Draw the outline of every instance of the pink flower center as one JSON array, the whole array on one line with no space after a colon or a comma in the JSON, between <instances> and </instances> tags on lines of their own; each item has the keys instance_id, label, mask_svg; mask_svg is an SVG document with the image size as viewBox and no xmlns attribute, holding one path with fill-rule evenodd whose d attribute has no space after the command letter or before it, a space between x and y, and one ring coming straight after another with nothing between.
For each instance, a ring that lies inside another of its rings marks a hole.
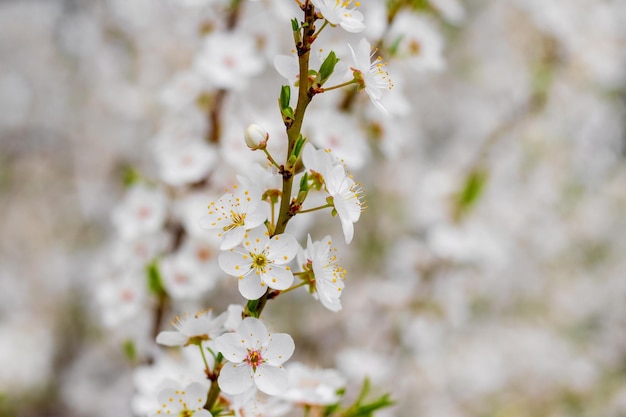
<instances>
[{"instance_id":1,"label":"pink flower center","mask_svg":"<svg viewBox=\"0 0 626 417\"><path fill-rule=\"evenodd\" d=\"M125 302L131 302L134 300L135 296L135 295L133 291L129 289L126 289L122 291L120 295L121 300Z\"/></svg>"},{"instance_id":2,"label":"pink flower center","mask_svg":"<svg viewBox=\"0 0 626 417\"><path fill-rule=\"evenodd\" d=\"M226 56L225 56L223 60L224 64L227 68L232 68L236 67L236 61L232 56L228 55Z\"/></svg>"},{"instance_id":3,"label":"pink flower center","mask_svg":"<svg viewBox=\"0 0 626 417\"><path fill-rule=\"evenodd\" d=\"M149 207L147 207L143 206L145 207L140 207L137 211L137 216L142 219L145 219L150 217L152 213Z\"/></svg>"},{"instance_id":4,"label":"pink flower center","mask_svg":"<svg viewBox=\"0 0 626 417\"><path fill-rule=\"evenodd\" d=\"M245 360L245 362L253 368L255 371L257 367L264 362L263 358L260 351L256 350L248 350L248 354Z\"/></svg>"},{"instance_id":5,"label":"pink flower center","mask_svg":"<svg viewBox=\"0 0 626 417\"><path fill-rule=\"evenodd\" d=\"M202 262L206 262L210 260L211 258L212 253L210 249L206 248L199 248L196 253L197 259Z\"/></svg>"}]
</instances>

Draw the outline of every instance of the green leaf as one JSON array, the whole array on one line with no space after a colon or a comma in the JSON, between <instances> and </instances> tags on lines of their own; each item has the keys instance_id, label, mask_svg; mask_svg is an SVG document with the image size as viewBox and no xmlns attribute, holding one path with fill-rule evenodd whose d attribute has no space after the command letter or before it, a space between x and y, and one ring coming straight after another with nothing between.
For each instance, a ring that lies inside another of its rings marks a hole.
<instances>
[{"instance_id":1,"label":"green leaf","mask_svg":"<svg viewBox=\"0 0 626 417\"><path fill-rule=\"evenodd\" d=\"M306 173L301 177L300 182L299 190L301 191L308 192L310 188L308 184L308 172L304 172Z\"/></svg>"},{"instance_id":2,"label":"green leaf","mask_svg":"<svg viewBox=\"0 0 626 417\"><path fill-rule=\"evenodd\" d=\"M281 110L281 112L284 117L288 117L289 118L294 119L295 117L293 110L291 107L288 107Z\"/></svg>"},{"instance_id":3,"label":"green leaf","mask_svg":"<svg viewBox=\"0 0 626 417\"><path fill-rule=\"evenodd\" d=\"M488 178L488 175L486 171L480 168L473 169L466 178L461 190L457 193L455 198L454 217L458 220L469 210L474 206L482 195Z\"/></svg>"},{"instance_id":4,"label":"green leaf","mask_svg":"<svg viewBox=\"0 0 626 417\"><path fill-rule=\"evenodd\" d=\"M294 17L291 21L292 29L295 32L300 30L300 26L298 20L295 18Z\"/></svg>"},{"instance_id":5,"label":"green leaf","mask_svg":"<svg viewBox=\"0 0 626 417\"><path fill-rule=\"evenodd\" d=\"M396 38L394 40L390 46L389 49L391 55L396 55L398 51L400 43L401 43L404 37L405 36L401 34Z\"/></svg>"},{"instance_id":6,"label":"green leaf","mask_svg":"<svg viewBox=\"0 0 626 417\"><path fill-rule=\"evenodd\" d=\"M281 88L280 97L280 101L279 99L281 111L282 110L288 108L290 105L290 97L291 89L289 85L283 85Z\"/></svg>"},{"instance_id":7,"label":"green leaf","mask_svg":"<svg viewBox=\"0 0 626 417\"><path fill-rule=\"evenodd\" d=\"M125 355L131 362L135 362L137 358L137 352L135 344L133 340L132 339L128 339L124 342L122 347Z\"/></svg>"},{"instance_id":8,"label":"green leaf","mask_svg":"<svg viewBox=\"0 0 626 417\"><path fill-rule=\"evenodd\" d=\"M153 261L149 263L146 267L147 276L148 280L148 287L151 292L156 295L160 296L166 294L166 292L162 284L162 281L158 265L158 260L154 259Z\"/></svg>"},{"instance_id":9,"label":"green leaf","mask_svg":"<svg viewBox=\"0 0 626 417\"><path fill-rule=\"evenodd\" d=\"M361 390L357 399L343 414L344 417L371 417L375 411L394 405L394 403L389 394L385 394L374 400L366 402L366 398L371 389L371 384L369 378L365 378Z\"/></svg>"},{"instance_id":10,"label":"green leaf","mask_svg":"<svg viewBox=\"0 0 626 417\"><path fill-rule=\"evenodd\" d=\"M307 139L300 134L298 138L295 143L294 148L292 152L292 155L297 159L299 158L304 144L306 143Z\"/></svg>"},{"instance_id":11,"label":"green leaf","mask_svg":"<svg viewBox=\"0 0 626 417\"><path fill-rule=\"evenodd\" d=\"M132 167L127 167L124 169L123 176L123 183L125 187L129 188L140 181L142 177L141 176L140 172L136 169Z\"/></svg>"},{"instance_id":12,"label":"green leaf","mask_svg":"<svg viewBox=\"0 0 626 417\"><path fill-rule=\"evenodd\" d=\"M333 73L336 65L339 61L334 51L331 51L326 58L322 64L319 71L319 77L318 81L320 85L323 85Z\"/></svg>"}]
</instances>

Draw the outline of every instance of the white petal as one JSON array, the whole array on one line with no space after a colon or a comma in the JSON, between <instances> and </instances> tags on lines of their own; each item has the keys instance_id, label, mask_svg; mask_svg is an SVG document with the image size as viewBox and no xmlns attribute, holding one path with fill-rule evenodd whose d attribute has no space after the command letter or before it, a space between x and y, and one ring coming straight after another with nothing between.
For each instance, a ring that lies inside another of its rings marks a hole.
<instances>
[{"instance_id":1,"label":"white petal","mask_svg":"<svg viewBox=\"0 0 626 417\"><path fill-rule=\"evenodd\" d=\"M265 251L269 240L267 229L263 226L249 231L244 235L243 244L244 248L250 253L259 254Z\"/></svg>"},{"instance_id":2,"label":"white petal","mask_svg":"<svg viewBox=\"0 0 626 417\"><path fill-rule=\"evenodd\" d=\"M216 339L215 342L216 349L221 352L225 359L234 363L240 363L246 358L248 353L242 338L238 333L226 333Z\"/></svg>"},{"instance_id":3,"label":"white petal","mask_svg":"<svg viewBox=\"0 0 626 417\"><path fill-rule=\"evenodd\" d=\"M246 229L252 229L257 227L263 224L268 218L270 214L271 208L268 203L262 201L254 211L248 213L246 217L245 223Z\"/></svg>"},{"instance_id":4,"label":"white petal","mask_svg":"<svg viewBox=\"0 0 626 417\"><path fill-rule=\"evenodd\" d=\"M278 290L285 290L291 286L294 280L293 274L291 270L287 270L286 268L279 265L274 265L269 267L267 273L262 274L261 278L270 288Z\"/></svg>"},{"instance_id":5,"label":"white petal","mask_svg":"<svg viewBox=\"0 0 626 417\"><path fill-rule=\"evenodd\" d=\"M270 334L263 322L256 318L248 317L243 320L237 329L237 333L245 340L245 346L249 349L258 349L270 338Z\"/></svg>"},{"instance_id":6,"label":"white petal","mask_svg":"<svg viewBox=\"0 0 626 417\"><path fill-rule=\"evenodd\" d=\"M322 293L318 293L319 295L319 299L323 306L329 310L335 312L339 312L342 308L342 306L339 298L332 298L327 295L329 294Z\"/></svg>"},{"instance_id":7,"label":"white petal","mask_svg":"<svg viewBox=\"0 0 626 417\"><path fill-rule=\"evenodd\" d=\"M204 215L199 219L198 223L201 228L210 229L214 229L218 226L215 215Z\"/></svg>"},{"instance_id":8,"label":"white petal","mask_svg":"<svg viewBox=\"0 0 626 417\"><path fill-rule=\"evenodd\" d=\"M298 59L295 55L279 55L274 58L273 62L276 69L280 75L287 79L290 83L296 80L299 72L299 68Z\"/></svg>"},{"instance_id":9,"label":"white petal","mask_svg":"<svg viewBox=\"0 0 626 417\"><path fill-rule=\"evenodd\" d=\"M293 355L295 349L295 345L293 339L289 334L283 333L276 333L271 335L269 343L263 355L263 357L269 365L276 366L281 365Z\"/></svg>"},{"instance_id":10,"label":"white petal","mask_svg":"<svg viewBox=\"0 0 626 417\"><path fill-rule=\"evenodd\" d=\"M267 246L267 254L268 258L278 264L284 264L290 262L295 256L299 248L299 245L296 239L292 236L288 234L280 234L271 238Z\"/></svg>"},{"instance_id":11,"label":"white petal","mask_svg":"<svg viewBox=\"0 0 626 417\"><path fill-rule=\"evenodd\" d=\"M221 390L227 394L234 395L243 393L250 389L253 383L252 369L246 364L237 365L230 363L225 364L220 373L218 380L218 384Z\"/></svg>"},{"instance_id":12,"label":"white petal","mask_svg":"<svg viewBox=\"0 0 626 417\"><path fill-rule=\"evenodd\" d=\"M341 27L348 32L353 33L357 33L362 31L367 27L363 22L363 16L359 11L354 10L351 11L352 17L350 18L344 18L340 24Z\"/></svg>"},{"instance_id":13,"label":"white petal","mask_svg":"<svg viewBox=\"0 0 626 417\"><path fill-rule=\"evenodd\" d=\"M188 342L188 337L184 335L177 331L163 331L158 334L156 339L156 343L166 346L181 346Z\"/></svg>"},{"instance_id":14,"label":"white petal","mask_svg":"<svg viewBox=\"0 0 626 417\"><path fill-rule=\"evenodd\" d=\"M354 230L354 226L351 220L350 220L348 211L343 200L336 200L334 205L341 223L342 229L345 239L345 243L349 244L353 238Z\"/></svg>"},{"instance_id":15,"label":"white petal","mask_svg":"<svg viewBox=\"0 0 626 417\"><path fill-rule=\"evenodd\" d=\"M245 298L249 300L256 300L260 298L267 290L267 286L262 284L261 280L259 276L255 274L249 274L238 280L238 288L241 295Z\"/></svg>"},{"instance_id":16,"label":"white petal","mask_svg":"<svg viewBox=\"0 0 626 417\"><path fill-rule=\"evenodd\" d=\"M289 387L287 370L281 367L274 367L264 364L259 366L254 374L254 381L259 389L263 392L269 395L277 395L285 391Z\"/></svg>"},{"instance_id":17,"label":"white petal","mask_svg":"<svg viewBox=\"0 0 626 417\"><path fill-rule=\"evenodd\" d=\"M304 165L307 169L309 169L313 168L315 163L314 161L315 151L316 151L313 145L308 142L307 142L304 147L302 154L302 161Z\"/></svg>"},{"instance_id":18,"label":"white petal","mask_svg":"<svg viewBox=\"0 0 626 417\"><path fill-rule=\"evenodd\" d=\"M231 249L238 245L243 239L245 232L245 228L241 226L237 226L223 233L223 240L220 246L220 250L226 250Z\"/></svg>"},{"instance_id":19,"label":"white petal","mask_svg":"<svg viewBox=\"0 0 626 417\"><path fill-rule=\"evenodd\" d=\"M172 388L167 388L163 390L158 394L158 399L159 405L166 404L168 406L163 409L166 410L168 409L174 412L177 412L181 410L181 404L177 401L177 397L176 390Z\"/></svg>"},{"instance_id":20,"label":"white petal","mask_svg":"<svg viewBox=\"0 0 626 417\"><path fill-rule=\"evenodd\" d=\"M368 42L366 38L362 38L359 43L357 47L356 55L357 61L356 63L359 69L360 69L364 72L369 72L369 69L371 61L371 55L372 51L370 43Z\"/></svg>"},{"instance_id":21,"label":"white petal","mask_svg":"<svg viewBox=\"0 0 626 417\"><path fill-rule=\"evenodd\" d=\"M341 192L343 187L347 185L345 180L349 179L345 171L344 165L337 165L330 166L323 174L327 191L334 197L338 199L338 196Z\"/></svg>"},{"instance_id":22,"label":"white petal","mask_svg":"<svg viewBox=\"0 0 626 417\"><path fill-rule=\"evenodd\" d=\"M201 409L206 402L208 390L200 383L195 382L185 387L184 391L183 400L187 405L187 408L194 410ZM197 417L201 414L198 412L193 415Z\"/></svg>"},{"instance_id":23,"label":"white petal","mask_svg":"<svg viewBox=\"0 0 626 417\"><path fill-rule=\"evenodd\" d=\"M232 276L239 277L245 275L250 272L251 260L250 256L237 249L232 249L227 251L223 251L218 258L218 263L223 272Z\"/></svg>"}]
</instances>

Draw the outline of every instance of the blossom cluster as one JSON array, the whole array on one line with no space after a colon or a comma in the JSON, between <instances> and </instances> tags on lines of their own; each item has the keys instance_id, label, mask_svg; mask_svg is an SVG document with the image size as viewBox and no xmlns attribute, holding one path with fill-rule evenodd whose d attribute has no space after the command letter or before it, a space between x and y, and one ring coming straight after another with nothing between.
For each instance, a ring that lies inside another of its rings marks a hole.
<instances>
[{"instance_id":1,"label":"blossom cluster","mask_svg":"<svg viewBox=\"0 0 626 417\"><path fill-rule=\"evenodd\" d=\"M150 316L150 302L154 309L153 336L159 345L199 350L208 387L200 380L160 384L152 390L161 405L154 412L158 414L177 412L185 415L215 413L261 407L257 392L278 397L282 402L296 406L322 406L340 402L345 382L334 370L320 372L302 365L296 368L305 382L300 387L291 382L283 364L295 353L294 339L286 333L271 333L260 316L267 302L302 287L332 313L342 310L341 298L347 277L330 234L317 235L310 219L314 212L337 218L346 245L351 243L364 206L364 191L354 180L345 160L339 158L331 148L322 148L306 136L303 127L307 106L321 95L339 94L333 90L353 88L353 94L363 91L383 114L389 114L380 101L392 84L380 57L372 59L375 53L365 37L354 47L346 43L352 64L346 67L334 51L314 58L313 50L330 30L324 28L338 26L350 33L365 31L364 15L346 3L308 1L298 4L301 16L289 22L294 35L294 55L277 55L272 60L277 71L290 83L281 87L276 112L285 128L283 132L262 119L237 132L240 121L225 114L226 100L245 100L254 77L262 71L265 63L246 36L235 28L244 4L234 4L226 27L208 33L190 68L175 75L160 95L166 110L163 126L156 136L155 156L159 177L150 179L133 171L126 196L112 216L119 238L119 257L112 265L116 277L102 285L98 297L106 324L115 327L142 314ZM236 283L247 305L231 304L227 311L214 317L210 309L191 315L186 311L173 322L175 330L162 330L161 320L173 302L182 307L201 300L219 289ZM386 396L367 406L373 410L391 405ZM209 125L198 124L197 115L208 113ZM319 385L319 394L306 394L309 384ZM148 274L148 287L141 285L140 276ZM150 413L140 400L139 414ZM215 193L226 185L226 193ZM363 407L359 399L352 407ZM306 247L299 243L306 236Z\"/></svg>"},{"instance_id":2,"label":"blossom cluster","mask_svg":"<svg viewBox=\"0 0 626 417\"><path fill-rule=\"evenodd\" d=\"M340 417L371 414L403 417L511 415L621 415L625 413L623 247L625 167L624 158L625 5L619 2L512 0L336 1L308 0L94 0L89 2L35 0L0 4L0 137L0 208L3 230L0 258L0 365L0 415L200 415Z\"/></svg>"}]
</instances>

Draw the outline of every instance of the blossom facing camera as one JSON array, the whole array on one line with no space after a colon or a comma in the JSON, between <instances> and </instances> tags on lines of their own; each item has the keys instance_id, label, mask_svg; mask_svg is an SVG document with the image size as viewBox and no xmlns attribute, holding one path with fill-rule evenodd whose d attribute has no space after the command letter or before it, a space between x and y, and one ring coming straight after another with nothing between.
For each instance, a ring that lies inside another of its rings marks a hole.
<instances>
[{"instance_id":1,"label":"blossom facing camera","mask_svg":"<svg viewBox=\"0 0 626 417\"><path fill-rule=\"evenodd\" d=\"M292 337L284 333L278 333L270 334L263 322L257 318L248 317L243 320L235 332L225 334L216 339L216 347L229 362L223 367L218 379L219 388L227 394L236 395L246 392L255 386L261 391L269 395L277 395L283 393L288 387L288 373L281 365L291 357L295 349L295 345Z\"/></svg>"},{"instance_id":2,"label":"blossom facing camera","mask_svg":"<svg viewBox=\"0 0 626 417\"><path fill-rule=\"evenodd\" d=\"M245 141L247 146L252 150L256 150L265 149L269 138L269 134L266 130L259 126L255 124L251 124L245 131Z\"/></svg>"},{"instance_id":3,"label":"blossom facing camera","mask_svg":"<svg viewBox=\"0 0 626 417\"><path fill-rule=\"evenodd\" d=\"M263 226L245 233L243 241L243 247L238 247L222 252L218 260L222 270L228 274L239 278L239 291L247 300L255 300L261 297L269 287L276 290L285 290L290 287L294 279L291 269L287 264L295 257L299 246L295 238L287 234L275 235L271 239Z\"/></svg>"}]
</instances>

